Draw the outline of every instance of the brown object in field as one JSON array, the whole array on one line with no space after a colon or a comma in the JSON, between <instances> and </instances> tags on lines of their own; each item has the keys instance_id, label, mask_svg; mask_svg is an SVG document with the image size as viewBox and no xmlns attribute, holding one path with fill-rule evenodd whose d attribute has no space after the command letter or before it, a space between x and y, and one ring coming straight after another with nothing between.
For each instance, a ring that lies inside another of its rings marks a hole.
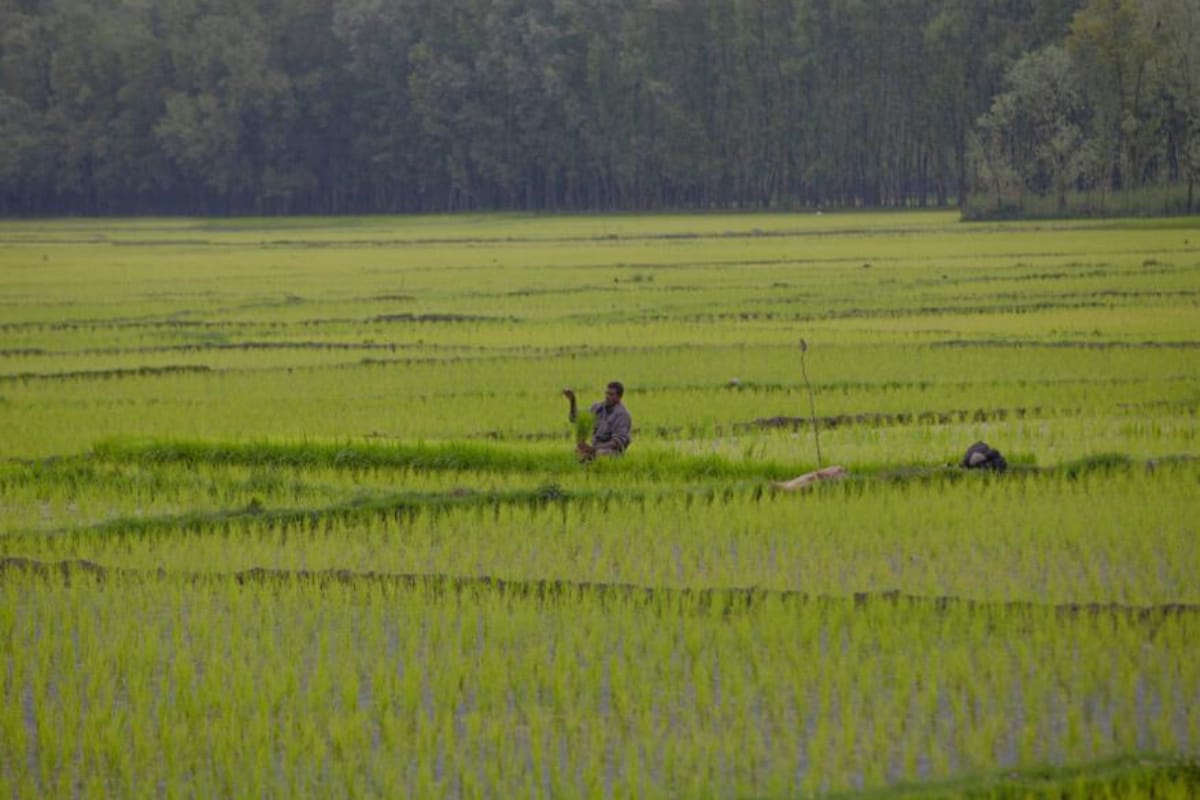
<instances>
[{"instance_id":1,"label":"brown object in field","mask_svg":"<svg viewBox=\"0 0 1200 800\"><path fill-rule=\"evenodd\" d=\"M846 468L839 466L831 466L804 474L790 480L781 482L773 482L771 486L786 491L794 491L813 484L819 481L843 477L848 474Z\"/></svg>"}]
</instances>

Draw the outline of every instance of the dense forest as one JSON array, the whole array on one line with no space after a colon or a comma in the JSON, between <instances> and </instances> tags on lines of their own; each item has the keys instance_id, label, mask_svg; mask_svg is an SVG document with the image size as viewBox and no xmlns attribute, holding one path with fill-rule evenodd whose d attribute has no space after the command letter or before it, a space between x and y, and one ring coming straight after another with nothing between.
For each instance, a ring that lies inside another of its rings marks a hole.
<instances>
[{"instance_id":1,"label":"dense forest","mask_svg":"<svg viewBox=\"0 0 1200 800\"><path fill-rule=\"evenodd\" d=\"M1070 195L1168 186L1189 210L1200 173L1200 3L1195 0L0 0L0 214L218 214L347 213L476 209L600 210L921 206L967 204L1003 210L1040 197L1065 210Z\"/></svg>"}]
</instances>

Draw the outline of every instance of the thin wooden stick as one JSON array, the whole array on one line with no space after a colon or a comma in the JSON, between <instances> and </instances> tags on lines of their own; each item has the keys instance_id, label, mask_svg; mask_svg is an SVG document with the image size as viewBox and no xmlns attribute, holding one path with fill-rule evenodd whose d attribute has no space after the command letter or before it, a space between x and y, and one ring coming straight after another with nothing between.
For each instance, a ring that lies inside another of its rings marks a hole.
<instances>
[{"instance_id":1,"label":"thin wooden stick","mask_svg":"<svg viewBox=\"0 0 1200 800\"><path fill-rule=\"evenodd\" d=\"M819 433L815 409L815 401L813 391L807 373L805 361L805 357L808 347L804 338L801 338L800 343L802 372L807 389L810 401L810 412L817 454L818 468L822 468L823 464L819 439Z\"/></svg>"}]
</instances>

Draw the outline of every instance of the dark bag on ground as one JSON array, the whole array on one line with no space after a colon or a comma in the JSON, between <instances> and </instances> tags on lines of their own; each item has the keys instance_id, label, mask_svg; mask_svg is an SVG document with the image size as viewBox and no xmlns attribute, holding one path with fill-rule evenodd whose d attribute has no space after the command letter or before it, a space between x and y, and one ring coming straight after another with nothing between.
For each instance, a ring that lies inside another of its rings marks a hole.
<instances>
[{"instance_id":1,"label":"dark bag on ground","mask_svg":"<svg viewBox=\"0 0 1200 800\"><path fill-rule=\"evenodd\" d=\"M961 463L962 467L970 469L990 469L999 472L1004 472L1007 468L1007 462L998 450L991 447L985 442L979 441L969 447Z\"/></svg>"}]
</instances>

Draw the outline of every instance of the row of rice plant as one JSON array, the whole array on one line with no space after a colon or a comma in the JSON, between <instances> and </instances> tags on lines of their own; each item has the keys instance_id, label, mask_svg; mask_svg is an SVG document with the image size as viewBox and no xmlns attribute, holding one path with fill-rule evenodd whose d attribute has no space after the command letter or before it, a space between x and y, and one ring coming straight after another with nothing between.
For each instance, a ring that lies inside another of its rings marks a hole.
<instances>
[{"instance_id":1,"label":"row of rice plant","mask_svg":"<svg viewBox=\"0 0 1200 800\"><path fill-rule=\"evenodd\" d=\"M86 525L94 511L56 511L58 526L26 525L3 536L6 554L47 561L87 559L106 565L189 572L232 571L256 568L486 576L512 580L568 579L572 581L684 587L759 587L837 596L888 590L927 596L958 596L991 601L1152 604L1200 602L1200 556L1194 531L1196 466L1194 461L1086 472L1011 475L999 480L977 475L950 483L946 477L851 479L802 497L774 491L757 480L652 483L618 472L557 486L480 493L457 486L438 492L359 491L350 502L298 505L284 477L276 494L248 484L227 486L238 504L205 513L200 502L186 514L173 507L190 495L145 513L118 513ZM319 484L307 496L311 503L321 495ZM88 502L103 502L102 491Z\"/></svg>"},{"instance_id":2,"label":"row of rice plant","mask_svg":"<svg viewBox=\"0 0 1200 800\"><path fill-rule=\"evenodd\" d=\"M635 415L639 444L731 433L757 420L808 416L808 402L799 381L798 350L793 344L764 350L710 350L596 354L569 358L474 359L455 363L351 365L324 370L171 371L124 375L84 374L56 380L0 381L0 394L15 423L0 432L6 452L39 457L77 452L98 439L134 431L158 437L218 438L379 437L399 440L568 436L560 388L569 384L599 396L604 380L620 376L629 388L627 402ZM1046 421L1048 431L1069 418L1160 418L1179 432L1180 441L1141 441L1136 429L1110 425L1102 443L1076 440L1093 452L1113 449L1151 456L1190 451L1195 428L1178 424L1194 415L1197 384L1192 352L1184 349L1091 351L1001 349L833 348L812 355L817 411L821 417L908 414L914 423L888 436L921 436L932 423L989 421L996 411ZM1065 459L1090 454L1067 449Z\"/></svg>"},{"instance_id":3,"label":"row of rice plant","mask_svg":"<svg viewBox=\"0 0 1200 800\"><path fill-rule=\"evenodd\" d=\"M37 578L9 569L1 581L0 632L9 647L0 720L7 745L0 756L0 793L21 796L140 796L149 794L451 796L746 795L769 797L857 789L1053 762L1070 765L1134 751L1193 751L1200 742L1195 613L1143 618L1117 611L1063 616L1053 611L899 607L886 601L796 603L770 600L743 612L680 601L669 607L588 595L558 600L516 599L497 592L445 594L375 585L241 584L215 579L195 585L164 579Z\"/></svg>"}]
</instances>

